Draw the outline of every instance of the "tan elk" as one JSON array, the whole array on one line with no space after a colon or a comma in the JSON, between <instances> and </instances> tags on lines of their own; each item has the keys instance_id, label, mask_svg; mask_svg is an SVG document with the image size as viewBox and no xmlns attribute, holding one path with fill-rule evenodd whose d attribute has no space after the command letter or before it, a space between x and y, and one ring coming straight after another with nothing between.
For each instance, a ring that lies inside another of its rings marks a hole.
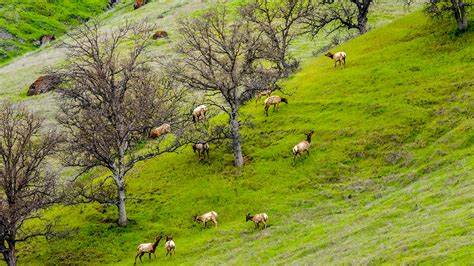
<instances>
[{"instance_id":1,"label":"tan elk","mask_svg":"<svg viewBox=\"0 0 474 266\"><path fill-rule=\"evenodd\" d=\"M342 63L343 64L345 68L346 57L346 53L344 52L338 52L334 54L332 54L330 51L324 55L334 60L335 62L334 68L335 66L335 69L338 62L339 64L340 67Z\"/></svg>"},{"instance_id":2,"label":"tan elk","mask_svg":"<svg viewBox=\"0 0 474 266\"><path fill-rule=\"evenodd\" d=\"M307 152L309 156L309 149L311 145L311 139L314 132L312 129L307 135L306 133L306 140L302 141L293 147L292 151L294 156L294 163L296 160L296 158L299 154L300 156L305 152Z\"/></svg>"}]
</instances>

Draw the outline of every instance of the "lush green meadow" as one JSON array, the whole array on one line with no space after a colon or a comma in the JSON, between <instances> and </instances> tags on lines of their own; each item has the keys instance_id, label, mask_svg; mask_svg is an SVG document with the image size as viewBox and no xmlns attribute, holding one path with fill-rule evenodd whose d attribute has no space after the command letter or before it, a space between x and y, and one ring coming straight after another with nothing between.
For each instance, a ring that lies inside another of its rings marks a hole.
<instances>
[{"instance_id":1,"label":"lush green meadow","mask_svg":"<svg viewBox=\"0 0 474 266\"><path fill-rule=\"evenodd\" d=\"M56 207L46 213L49 218L59 217L61 228L71 231L69 236L58 239L37 239L20 246L20 263L34 265L45 264L132 265L137 244L151 242L158 233L171 234L177 244L176 257L165 260L163 242L159 244L156 260L143 259L144 265L159 264L359 264L444 263L468 264L474 262L474 116L474 34L472 30L460 36L451 35L453 25L440 26L417 12L348 42L333 50L344 50L347 54L347 68L334 70L332 61L324 56L305 57L300 71L282 83L290 102L278 111L265 116L262 105L251 102L242 110L243 119L248 117L251 124L243 130L246 165L240 171L232 166L232 153L228 147L211 145L211 163L199 162L190 147L184 147L176 154L170 154L141 163L128 175L127 195L135 199L128 202L129 225L123 229L115 226L116 208L93 205ZM293 165L291 149L310 129L315 131L310 155L299 159ZM218 229L204 229L192 221L191 215L212 210L218 212ZM265 230L255 230L250 222L245 222L246 212L266 212L269 216L269 227ZM297 50L296 54L308 52Z\"/></svg>"}]
</instances>

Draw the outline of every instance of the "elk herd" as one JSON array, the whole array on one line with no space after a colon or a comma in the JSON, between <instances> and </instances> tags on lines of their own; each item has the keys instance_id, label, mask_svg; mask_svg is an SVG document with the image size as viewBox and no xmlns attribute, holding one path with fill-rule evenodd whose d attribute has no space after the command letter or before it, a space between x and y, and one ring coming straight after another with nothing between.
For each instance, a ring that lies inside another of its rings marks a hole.
<instances>
[{"instance_id":1,"label":"elk herd","mask_svg":"<svg viewBox=\"0 0 474 266\"><path fill-rule=\"evenodd\" d=\"M287 99L277 95L271 95L274 91L270 89L266 89L255 93L255 101L257 105L259 101L265 95L264 106L264 111L266 116L268 116L268 109L273 105L273 110L278 112L280 103L289 104ZM293 162L295 162L297 157L301 156L305 153L309 154L309 149L311 145L311 141L314 131L312 130L306 134L306 139L295 145L292 150L293 156ZM163 236L161 235L155 237L155 243L150 243L140 244L137 248L137 252L135 258L135 264L138 257L141 261L142 256L148 252L150 258L152 253L156 259L155 250ZM212 223L217 229L217 220L218 214L214 210L201 215L193 215L193 221L203 224L203 228L207 228L208 223ZM268 217L267 213L254 214L246 213L246 221L252 221L258 230L262 224L263 229L266 229ZM209 158L209 144L204 141L198 141L192 145L193 152L198 154L199 158ZM192 112L192 118L194 124L200 121L205 120L208 109L206 105L198 105ZM171 132L171 126L166 123L158 127L151 129L149 137L154 139L160 136ZM338 52L334 54L329 52L325 55L335 61L335 68L339 62L339 66L345 66L346 52ZM171 258L176 252L176 245L171 236L167 235L165 245L166 258L169 254Z\"/></svg>"},{"instance_id":2,"label":"elk herd","mask_svg":"<svg viewBox=\"0 0 474 266\"><path fill-rule=\"evenodd\" d=\"M273 112L279 111L281 102L282 103L288 104L288 100L285 98L278 95L272 95L274 90L271 87L255 92L255 98L256 106L262 97L266 97L264 101L264 111L266 116L268 116L268 111L271 106L273 106ZM301 156L306 152L309 156L309 150L311 143L311 138L314 132L315 131L310 131L306 136L306 140L302 141L293 147L292 151L293 155L293 161L295 164L297 156ZM199 159L209 159L209 154L210 146L206 141L200 140L192 144L193 153L197 153ZM206 115L208 111L208 107L203 104L196 107L192 112L192 122L195 124L206 119ZM157 127L151 129L149 136L149 138L154 139L171 132L171 124L165 123ZM334 54L329 51L324 55L336 61L334 67L336 68L338 64L345 67L346 57L346 53L342 51L334 53ZM278 89L280 88L277 84L274 88Z\"/></svg>"},{"instance_id":3,"label":"elk herd","mask_svg":"<svg viewBox=\"0 0 474 266\"><path fill-rule=\"evenodd\" d=\"M142 263L142 257L148 253L150 261L152 253L156 260L156 249L160 241L163 237L161 233L161 235L155 237L155 242L151 243L145 243L138 245L134 263L135 265L138 257ZM202 224L204 229L206 229L208 223L212 223L216 229L218 224L217 219L218 215L216 211L211 211L201 215L193 215L193 220L197 222ZM265 213L263 213L252 215L248 212L246 216L246 222L251 220L254 224L256 229L260 228L261 223L264 230L267 226L268 215ZM164 245L165 253L165 257L176 255L176 245L172 237L166 234L165 247Z\"/></svg>"}]
</instances>

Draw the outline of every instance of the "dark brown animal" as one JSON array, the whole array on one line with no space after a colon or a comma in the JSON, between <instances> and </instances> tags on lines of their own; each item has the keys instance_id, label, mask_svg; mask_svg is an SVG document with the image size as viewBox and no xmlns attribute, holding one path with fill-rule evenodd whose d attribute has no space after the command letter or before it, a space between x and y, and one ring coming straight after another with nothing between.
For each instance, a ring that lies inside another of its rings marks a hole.
<instances>
[{"instance_id":1,"label":"dark brown animal","mask_svg":"<svg viewBox=\"0 0 474 266\"><path fill-rule=\"evenodd\" d=\"M59 77L52 75L46 75L44 76L40 76L32 85L31 84L27 93L27 96L40 95L38 94L44 93L53 89L62 81Z\"/></svg>"},{"instance_id":2,"label":"dark brown animal","mask_svg":"<svg viewBox=\"0 0 474 266\"><path fill-rule=\"evenodd\" d=\"M40 39L40 44L43 45L44 45L54 40L55 40L55 36L51 34L46 34L48 35L43 35Z\"/></svg>"},{"instance_id":3,"label":"dark brown animal","mask_svg":"<svg viewBox=\"0 0 474 266\"><path fill-rule=\"evenodd\" d=\"M154 33L152 37L152 38L156 40L157 39L163 38L167 38L168 37L168 33L165 31L158 31Z\"/></svg>"},{"instance_id":4,"label":"dark brown animal","mask_svg":"<svg viewBox=\"0 0 474 266\"><path fill-rule=\"evenodd\" d=\"M136 0L134 4L134 8L135 10L141 7L146 4L146 1L144 0Z\"/></svg>"}]
</instances>

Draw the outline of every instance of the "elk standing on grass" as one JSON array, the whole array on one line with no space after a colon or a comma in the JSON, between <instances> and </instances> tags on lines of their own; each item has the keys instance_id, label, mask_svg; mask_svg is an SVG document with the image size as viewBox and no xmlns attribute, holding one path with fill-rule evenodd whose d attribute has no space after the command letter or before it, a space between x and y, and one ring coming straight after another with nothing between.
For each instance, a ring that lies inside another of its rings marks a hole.
<instances>
[{"instance_id":1,"label":"elk standing on grass","mask_svg":"<svg viewBox=\"0 0 474 266\"><path fill-rule=\"evenodd\" d=\"M149 259L151 259L151 254L153 254L156 260L156 253L155 255L156 248L159 242L162 238L162 235L155 237L155 243L150 243L140 244L137 248L137 253L135 257L135 265L138 256L140 260L142 263L142 256L146 253L150 254L149 255Z\"/></svg>"},{"instance_id":2,"label":"elk standing on grass","mask_svg":"<svg viewBox=\"0 0 474 266\"><path fill-rule=\"evenodd\" d=\"M198 155L201 160L201 156L204 160L205 159L207 154L207 159L209 159L209 144L204 141L198 141L197 143L193 144L192 148L193 148L194 153L198 152Z\"/></svg>"},{"instance_id":3,"label":"elk standing on grass","mask_svg":"<svg viewBox=\"0 0 474 266\"><path fill-rule=\"evenodd\" d=\"M343 64L345 68L345 64L346 54L345 52L338 52L334 54L332 54L330 51L324 55L334 60L335 62L334 68L335 67L336 69L336 65L339 61L339 65Z\"/></svg>"},{"instance_id":4,"label":"elk standing on grass","mask_svg":"<svg viewBox=\"0 0 474 266\"><path fill-rule=\"evenodd\" d=\"M166 236L166 242L165 244L166 258L168 255L169 254L171 258L173 254L174 256L176 252L175 246L175 243L170 236Z\"/></svg>"},{"instance_id":5,"label":"elk standing on grass","mask_svg":"<svg viewBox=\"0 0 474 266\"><path fill-rule=\"evenodd\" d=\"M203 223L204 227L205 229L207 224L209 222L215 223L214 224L217 229L217 218L218 214L214 211L210 211L212 212L209 212L199 216L197 215L193 215L193 218L195 221Z\"/></svg>"},{"instance_id":6,"label":"elk standing on grass","mask_svg":"<svg viewBox=\"0 0 474 266\"><path fill-rule=\"evenodd\" d=\"M258 214L254 215L251 215L249 212L246 216L246 221L250 221L250 220L254 222L256 230L257 228L258 230L260 222L261 224L262 222L264 226L264 230L267 226L267 223L266 223L268 219L268 215L265 213Z\"/></svg>"},{"instance_id":7,"label":"elk standing on grass","mask_svg":"<svg viewBox=\"0 0 474 266\"><path fill-rule=\"evenodd\" d=\"M207 105L200 105L194 109L192 113L193 118L193 122L195 123L201 120L206 118L206 114L208 110L209 109L205 106Z\"/></svg>"},{"instance_id":8,"label":"elk standing on grass","mask_svg":"<svg viewBox=\"0 0 474 266\"><path fill-rule=\"evenodd\" d=\"M294 157L294 163L296 160L297 155L301 155L300 156L304 153L302 152L307 152L309 156L309 150L311 143L311 139L314 132L313 130L306 134L307 138L303 141L294 146L292 150Z\"/></svg>"},{"instance_id":9,"label":"elk standing on grass","mask_svg":"<svg viewBox=\"0 0 474 266\"><path fill-rule=\"evenodd\" d=\"M283 98L279 96L275 95L276 96L271 96L266 99L265 102L265 112L267 117L268 115L268 110L272 104L274 107L273 111L275 111L275 108L278 112L279 108L279 104L282 102L288 104L288 102L286 98Z\"/></svg>"},{"instance_id":10,"label":"elk standing on grass","mask_svg":"<svg viewBox=\"0 0 474 266\"><path fill-rule=\"evenodd\" d=\"M268 90L264 90L257 92L255 96L256 100L256 104L257 106L258 102L262 96L266 96L267 97L271 96L271 93L274 92L270 89L266 89Z\"/></svg>"}]
</instances>

